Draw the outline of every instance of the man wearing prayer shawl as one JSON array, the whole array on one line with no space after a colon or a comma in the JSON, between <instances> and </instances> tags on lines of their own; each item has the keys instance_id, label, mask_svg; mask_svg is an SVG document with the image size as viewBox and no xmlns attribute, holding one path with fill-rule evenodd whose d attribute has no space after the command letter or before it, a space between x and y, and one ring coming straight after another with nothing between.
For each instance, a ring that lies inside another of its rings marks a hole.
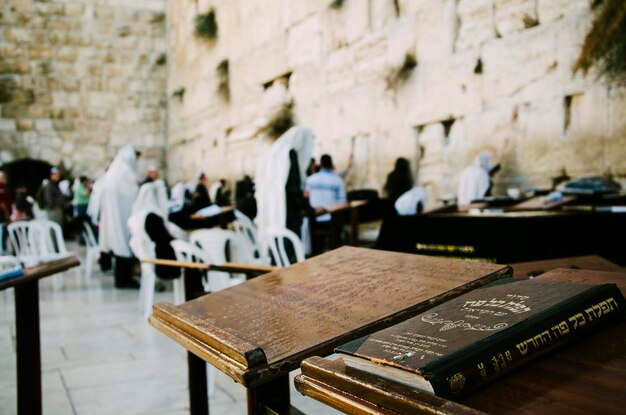
<instances>
[{"instance_id":1,"label":"man wearing prayer shawl","mask_svg":"<svg viewBox=\"0 0 626 415\"><path fill-rule=\"evenodd\" d=\"M457 204L460 206L470 204L473 200L480 199L488 195L491 185L491 174L494 169L493 158L493 154L489 151L483 151L476 156L472 163L463 170L460 175L457 196Z\"/></svg>"},{"instance_id":2,"label":"man wearing prayer shawl","mask_svg":"<svg viewBox=\"0 0 626 415\"><path fill-rule=\"evenodd\" d=\"M282 229L287 228L299 235L302 222L301 211L305 202L304 195L304 189L306 177L306 169L309 164L313 152L314 134L311 129L300 126L293 126L273 143L269 150L262 155L256 170L255 187L255 195L257 203L257 214L256 221L259 228L260 239L263 244L267 245L265 233L267 229Z\"/></svg>"},{"instance_id":3,"label":"man wearing prayer shawl","mask_svg":"<svg viewBox=\"0 0 626 415\"><path fill-rule=\"evenodd\" d=\"M127 222L131 214L133 204L137 195L138 189L137 153L131 145L126 145L120 149L92 195L93 202L92 216L99 217L99 243L101 252L112 252L115 259L114 270L116 288L138 288L138 283L132 279L133 269L133 255L129 247L130 232Z\"/></svg>"},{"instance_id":4,"label":"man wearing prayer shawl","mask_svg":"<svg viewBox=\"0 0 626 415\"><path fill-rule=\"evenodd\" d=\"M130 246L135 256L140 259L147 258L176 259L175 255L170 243L173 239L181 239L186 240L185 232L176 225L168 221L168 203L166 187L163 180L159 179L152 182L147 182L140 187L139 193L133 205L131 215L128 221L129 228L131 232ZM167 279L177 278L180 274L180 270L176 267L162 266L157 265L155 269L157 276Z\"/></svg>"}]
</instances>

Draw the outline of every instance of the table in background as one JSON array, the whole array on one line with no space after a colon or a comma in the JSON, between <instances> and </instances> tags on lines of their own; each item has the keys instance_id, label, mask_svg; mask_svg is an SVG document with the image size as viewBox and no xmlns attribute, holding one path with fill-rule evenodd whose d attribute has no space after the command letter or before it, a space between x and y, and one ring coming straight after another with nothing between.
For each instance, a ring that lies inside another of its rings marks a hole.
<instances>
[{"instance_id":1,"label":"table in background","mask_svg":"<svg viewBox=\"0 0 626 415\"><path fill-rule=\"evenodd\" d=\"M40 279L66 270L80 264L76 257L73 256L44 263L25 269L24 275L16 278L0 281L0 291L14 287L17 361L17 402L18 414L41 414L42 407L41 360L40 337L39 288L38 283Z\"/></svg>"},{"instance_id":2,"label":"table in background","mask_svg":"<svg viewBox=\"0 0 626 415\"><path fill-rule=\"evenodd\" d=\"M513 269L513 277L533 277L557 268L567 268L626 273L626 269L598 255L583 256L524 262L509 264Z\"/></svg>"},{"instance_id":3,"label":"table in background","mask_svg":"<svg viewBox=\"0 0 626 415\"><path fill-rule=\"evenodd\" d=\"M296 389L302 393L349 414L467 414L551 414L596 413L622 415L626 406L626 321L622 320L553 351L505 375L462 398L454 401L434 396L409 387L402 386L374 375L354 376L354 372L339 362L317 357L305 360L302 365L302 375L296 376ZM539 276L546 279L598 284L615 281L622 292L626 294L626 273L568 269L558 269Z\"/></svg>"},{"instance_id":4,"label":"table in background","mask_svg":"<svg viewBox=\"0 0 626 415\"><path fill-rule=\"evenodd\" d=\"M228 289L206 295L178 306L162 303L155 305L149 321L154 326L203 360L211 364L247 388L249 414L259 413L261 407L271 407L279 413L296 413L289 403L289 372L298 368L302 359L315 355L328 355L338 345L404 320L440 303L491 281L510 275L511 269L502 265L476 263L350 247L342 247L294 265L261 276ZM193 413L207 413L197 401L206 401L206 386L196 387L190 383L190 403ZM190 373L202 372L205 368L190 360Z\"/></svg>"},{"instance_id":5,"label":"table in background","mask_svg":"<svg viewBox=\"0 0 626 415\"><path fill-rule=\"evenodd\" d=\"M626 251L623 246L612 241L616 237L626 234L626 213L606 211L590 211L543 210L539 211L493 212L472 213L468 212L431 213L412 216L400 216L388 217L383 221L376 248L401 252L469 258L503 263L507 263L587 255L599 255L620 265L626 264Z\"/></svg>"}]
</instances>

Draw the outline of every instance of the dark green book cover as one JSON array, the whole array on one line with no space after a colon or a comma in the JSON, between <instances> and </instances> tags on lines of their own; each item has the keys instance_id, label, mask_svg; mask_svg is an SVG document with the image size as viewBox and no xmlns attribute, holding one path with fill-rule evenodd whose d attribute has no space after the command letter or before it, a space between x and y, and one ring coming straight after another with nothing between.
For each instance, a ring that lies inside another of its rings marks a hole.
<instances>
[{"instance_id":1,"label":"dark green book cover","mask_svg":"<svg viewBox=\"0 0 626 415\"><path fill-rule=\"evenodd\" d=\"M536 279L508 279L470 292L401 323L338 347L335 351L364 358L384 366L389 366L414 373L430 382L436 395L444 397L459 396L529 360L578 337L604 322L623 317L626 310L626 301L615 284L592 285Z\"/></svg>"}]
</instances>

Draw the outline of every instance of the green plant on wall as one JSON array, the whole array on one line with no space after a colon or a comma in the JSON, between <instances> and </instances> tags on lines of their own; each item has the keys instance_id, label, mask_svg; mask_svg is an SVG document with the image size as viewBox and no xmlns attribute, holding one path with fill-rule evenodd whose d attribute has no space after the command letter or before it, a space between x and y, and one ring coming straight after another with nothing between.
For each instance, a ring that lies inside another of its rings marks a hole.
<instances>
[{"instance_id":1,"label":"green plant on wall","mask_svg":"<svg viewBox=\"0 0 626 415\"><path fill-rule=\"evenodd\" d=\"M172 97L178 98L182 101L183 98L185 93L185 88L183 87L180 88L172 92Z\"/></svg>"},{"instance_id":2,"label":"green plant on wall","mask_svg":"<svg viewBox=\"0 0 626 415\"><path fill-rule=\"evenodd\" d=\"M195 32L198 37L209 39L216 39L218 34L218 28L215 11L213 8L204 14L200 14L196 15L195 20Z\"/></svg>"},{"instance_id":3,"label":"green plant on wall","mask_svg":"<svg viewBox=\"0 0 626 415\"><path fill-rule=\"evenodd\" d=\"M329 5L328 7L332 9L339 9L343 6L344 2L344 0L333 0Z\"/></svg>"},{"instance_id":4,"label":"green plant on wall","mask_svg":"<svg viewBox=\"0 0 626 415\"><path fill-rule=\"evenodd\" d=\"M284 105L268 123L267 127L268 133L271 137L275 139L279 137L295 124L293 112L293 103L289 103Z\"/></svg>"},{"instance_id":5,"label":"green plant on wall","mask_svg":"<svg viewBox=\"0 0 626 415\"><path fill-rule=\"evenodd\" d=\"M599 10L586 37L579 57L574 66L574 72L581 70L585 74L593 67L597 69L599 75L603 76L612 81L626 81L626 2L622 0L605 0L593 3Z\"/></svg>"},{"instance_id":6,"label":"green plant on wall","mask_svg":"<svg viewBox=\"0 0 626 415\"><path fill-rule=\"evenodd\" d=\"M226 101L230 101L229 73L229 63L228 59L223 59L220 63L216 68L216 70L218 77L218 86L217 91L220 96Z\"/></svg>"},{"instance_id":7,"label":"green plant on wall","mask_svg":"<svg viewBox=\"0 0 626 415\"><path fill-rule=\"evenodd\" d=\"M397 68L392 70L387 77L387 85L389 89L396 89L409 78L412 72L417 65L417 61L414 52L408 52L405 56L403 63Z\"/></svg>"}]
</instances>

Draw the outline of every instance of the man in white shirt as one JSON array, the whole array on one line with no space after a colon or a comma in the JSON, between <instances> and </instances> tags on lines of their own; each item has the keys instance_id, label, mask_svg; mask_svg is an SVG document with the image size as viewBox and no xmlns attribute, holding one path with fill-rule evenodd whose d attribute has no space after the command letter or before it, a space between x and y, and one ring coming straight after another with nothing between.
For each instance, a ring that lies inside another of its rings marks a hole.
<instances>
[{"instance_id":1,"label":"man in white shirt","mask_svg":"<svg viewBox=\"0 0 626 415\"><path fill-rule=\"evenodd\" d=\"M327 154L323 154L320 160L321 167L320 171L308 177L306 183L306 191L308 195L310 205L317 210L326 208L330 205L347 202L345 184L342 178L334 172L334 168L331 156ZM331 214L325 214L316 218L318 222L328 222L331 218Z\"/></svg>"}]
</instances>

